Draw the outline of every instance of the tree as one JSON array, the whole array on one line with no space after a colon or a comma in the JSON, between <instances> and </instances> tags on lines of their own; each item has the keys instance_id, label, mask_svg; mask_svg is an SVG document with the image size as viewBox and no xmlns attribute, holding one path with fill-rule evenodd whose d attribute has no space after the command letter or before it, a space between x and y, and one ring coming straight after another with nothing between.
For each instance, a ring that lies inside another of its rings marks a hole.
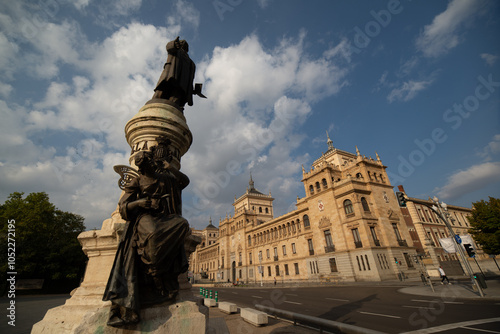
<instances>
[{"instance_id":1,"label":"tree","mask_svg":"<svg viewBox=\"0 0 500 334\"><path fill-rule=\"evenodd\" d=\"M17 274L17 279L23 279L40 278L45 280L45 286L54 286L55 281L59 287L69 284L78 284L80 276L84 273L86 258L77 239L78 235L85 230L84 218L75 214L59 210L49 201L49 197L45 192L31 193L23 198L24 193L14 192L8 198L4 204L0 206L0 246L2 250L0 254L0 270L3 276L8 270L7 250L9 223L15 221L15 270Z\"/></svg>"},{"instance_id":2,"label":"tree","mask_svg":"<svg viewBox=\"0 0 500 334\"><path fill-rule=\"evenodd\" d=\"M500 199L489 197L489 201L482 200L478 202L473 203L473 208L471 214L468 218L471 226L469 233L471 233L478 244L480 244L484 252L491 255L496 255L500 254Z\"/></svg>"}]
</instances>

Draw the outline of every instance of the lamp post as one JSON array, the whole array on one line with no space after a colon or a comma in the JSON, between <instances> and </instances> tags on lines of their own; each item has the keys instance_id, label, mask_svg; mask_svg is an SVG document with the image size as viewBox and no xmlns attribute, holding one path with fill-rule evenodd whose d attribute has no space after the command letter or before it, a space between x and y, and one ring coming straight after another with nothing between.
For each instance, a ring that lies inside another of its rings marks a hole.
<instances>
[{"instance_id":1,"label":"lamp post","mask_svg":"<svg viewBox=\"0 0 500 334\"><path fill-rule=\"evenodd\" d=\"M465 269L468 273L470 277L472 284L476 286L481 297L484 297L484 293L480 285L474 277L474 275L463 249L460 245L461 241L460 237L454 232L448 220L450 214L447 210L447 204L438 201L440 200L436 197L432 198L428 198L434 203L433 207L423 203L418 203L424 205L431 209L435 213L439 216L448 229L451 235L457 246L457 250L464 264Z\"/></svg>"}]
</instances>

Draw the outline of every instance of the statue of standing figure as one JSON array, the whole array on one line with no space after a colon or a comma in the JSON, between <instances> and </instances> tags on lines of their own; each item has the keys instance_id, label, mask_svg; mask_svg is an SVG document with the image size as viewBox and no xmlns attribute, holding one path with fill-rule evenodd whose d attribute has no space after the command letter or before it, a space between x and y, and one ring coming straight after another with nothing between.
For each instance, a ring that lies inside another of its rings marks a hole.
<instances>
[{"instance_id":1,"label":"statue of standing figure","mask_svg":"<svg viewBox=\"0 0 500 334\"><path fill-rule=\"evenodd\" d=\"M122 184L124 192L119 201L119 210L123 219L127 221L124 232L121 238L104 295L103 300L112 302L108 322L109 326L120 327L140 322L139 311L144 306L175 300L179 287L178 276L188 270L188 263L184 242L190 231L189 223L182 217L181 192L189 183L188 177L168 164L168 141L161 141L149 151L140 151L135 155L134 160L138 170L129 167L129 175ZM126 173L120 173L123 179Z\"/></svg>"},{"instance_id":2,"label":"statue of standing figure","mask_svg":"<svg viewBox=\"0 0 500 334\"><path fill-rule=\"evenodd\" d=\"M166 48L168 53L167 62L165 63L163 71L154 90L155 92L152 99L164 99L182 108L186 103L191 107L193 104L193 95L197 95L203 98L207 98L201 92L202 84L196 84L193 88L193 82L196 68L195 64L190 58L188 54L189 46L185 40L179 40L178 36L176 39L167 43Z\"/></svg>"}]
</instances>

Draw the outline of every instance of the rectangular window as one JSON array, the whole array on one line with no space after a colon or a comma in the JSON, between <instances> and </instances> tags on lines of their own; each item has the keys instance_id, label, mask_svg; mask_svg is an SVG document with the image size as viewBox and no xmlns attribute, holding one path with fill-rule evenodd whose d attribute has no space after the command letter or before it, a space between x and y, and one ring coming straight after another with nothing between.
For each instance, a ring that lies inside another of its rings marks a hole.
<instances>
[{"instance_id":1,"label":"rectangular window","mask_svg":"<svg viewBox=\"0 0 500 334\"><path fill-rule=\"evenodd\" d=\"M283 245L282 247L283 255L286 256L286 245Z\"/></svg>"},{"instance_id":2,"label":"rectangular window","mask_svg":"<svg viewBox=\"0 0 500 334\"><path fill-rule=\"evenodd\" d=\"M296 254L296 248L295 243L292 243L292 253L295 254Z\"/></svg>"},{"instance_id":3,"label":"rectangular window","mask_svg":"<svg viewBox=\"0 0 500 334\"><path fill-rule=\"evenodd\" d=\"M288 264L285 264L284 267L285 271L285 275L287 275L288 277L289 273Z\"/></svg>"},{"instance_id":4,"label":"rectangular window","mask_svg":"<svg viewBox=\"0 0 500 334\"><path fill-rule=\"evenodd\" d=\"M279 265L277 265L275 266L276 276L280 276L280 274Z\"/></svg>"},{"instance_id":5,"label":"rectangular window","mask_svg":"<svg viewBox=\"0 0 500 334\"><path fill-rule=\"evenodd\" d=\"M259 251L259 261L262 261L262 251Z\"/></svg>"},{"instance_id":6,"label":"rectangular window","mask_svg":"<svg viewBox=\"0 0 500 334\"><path fill-rule=\"evenodd\" d=\"M336 261L336 259L334 258L329 258L329 263L331 272L338 272Z\"/></svg>"},{"instance_id":7,"label":"rectangular window","mask_svg":"<svg viewBox=\"0 0 500 334\"><path fill-rule=\"evenodd\" d=\"M269 277L272 276L271 271L271 267L270 266L266 267L268 268L268 275Z\"/></svg>"},{"instance_id":8,"label":"rectangular window","mask_svg":"<svg viewBox=\"0 0 500 334\"><path fill-rule=\"evenodd\" d=\"M270 257L270 251L271 250L267 249L266 250L267 259L271 258Z\"/></svg>"},{"instance_id":9,"label":"rectangular window","mask_svg":"<svg viewBox=\"0 0 500 334\"><path fill-rule=\"evenodd\" d=\"M394 223L392 224L394 232L398 241L402 240L399 230L396 223Z\"/></svg>"},{"instance_id":10,"label":"rectangular window","mask_svg":"<svg viewBox=\"0 0 500 334\"><path fill-rule=\"evenodd\" d=\"M299 275L299 264L298 263L294 263L295 270L295 274L298 275Z\"/></svg>"},{"instance_id":11,"label":"rectangular window","mask_svg":"<svg viewBox=\"0 0 500 334\"><path fill-rule=\"evenodd\" d=\"M380 245L376 232L375 227L371 226L373 227L370 227L370 232L374 241L376 246L380 246Z\"/></svg>"},{"instance_id":12,"label":"rectangular window","mask_svg":"<svg viewBox=\"0 0 500 334\"><path fill-rule=\"evenodd\" d=\"M333 247L333 243L331 234L330 230L326 230L324 231L326 246L329 247Z\"/></svg>"},{"instance_id":13,"label":"rectangular window","mask_svg":"<svg viewBox=\"0 0 500 334\"><path fill-rule=\"evenodd\" d=\"M310 255L314 255L314 250L313 243L312 239L307 239L309 250Z\"/></svg>"},{"instance_id":14,"label":"rectangular window","mask_svg":"<svg viewBox=\"0 0 500 334\"><path fill-rule=\"evenodd\" d=\"M251 266L252 262L252 253L249 253L249 263Z\"/></svg>"},{"instance_id":15,"label":"rectangular window","mask_svg":"<svg viewBox=\"0 0 500 334\"><path fill-rule=\"evenodd\" d=\"M353 228L352 231L353 236L356 249L357 248L361 248L362 246L362 244L359 233L358 228Z\"/></svg>"}]
</instances>

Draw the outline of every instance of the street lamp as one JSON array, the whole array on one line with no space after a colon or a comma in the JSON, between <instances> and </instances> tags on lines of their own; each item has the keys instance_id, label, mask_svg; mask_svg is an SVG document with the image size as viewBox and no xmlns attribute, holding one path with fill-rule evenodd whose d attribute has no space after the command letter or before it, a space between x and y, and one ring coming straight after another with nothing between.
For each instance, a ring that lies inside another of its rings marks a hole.
<instances>
[{"instance_id":1,"label":"street lamp","mask_svg":"<svg viewBox=\"0 0 500 334\"><path fill-rule=\"evenodd\" d=\"M452 227L448 221L448 218L450 218L450 214L447 210L447 205L442 202L440 203L438 198L435 195L433 198L429 198L434 204L432 207L423 203L418 203L428 207L436 213L441 219L444 222L450 233L450 234L457 245L457 249L460 256L464 264L464 266L469 275L471 279L472 284L476 286L481 297L485 297L483 291L480 285L475 278L471 267L465 255L464 250L460 245L461 241L460 237L453 231Z\"/></svg>"}]
</instances>

